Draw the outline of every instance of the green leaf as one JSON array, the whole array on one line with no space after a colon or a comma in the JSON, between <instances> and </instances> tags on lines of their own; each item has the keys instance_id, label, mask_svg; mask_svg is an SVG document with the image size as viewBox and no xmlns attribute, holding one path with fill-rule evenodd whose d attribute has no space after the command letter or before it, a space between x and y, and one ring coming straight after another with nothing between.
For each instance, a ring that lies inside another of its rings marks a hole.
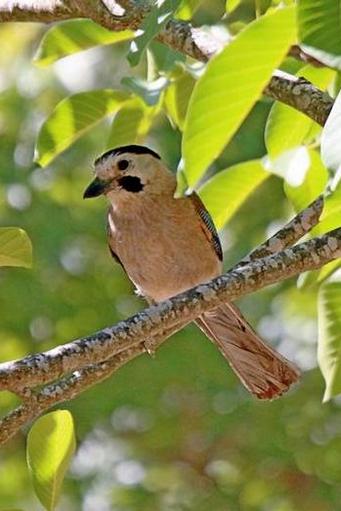
<instances>
[{"instance_id":1,"label":"green leaf","mask_svg":"<svg viewBox=\"0 0 341 511\"><path fill-rule=\"evenodd\" d=\"M151 40L158 34L177 8L180 0L157 0L156 5L152 7L149 13L145 18L138 32L140 34L132 41L129 53L127 57L131 65L132 66L136 66L139 62L143 53Z\"/></svg>"},{"instance_id":2,"label":"green leaf","mask_svg":"<svg viewBox=\"0 0 341 511\"><path fill-rule=\"evenodd\" d=\"M150 81L141 79L136 77L126 77L122 78L121 83L124 85L134 93L141 97L147 105L152 106L156 105L158 103L163 90L165 89L168 83L168 78L162 76L157 79Z\"/></svg>"},{"instance_id":3,"label":"green leaf","mask_svg":"<svg viewBox=\"0 0 341 511\"><path fill-rule=\"evenodd\" d=\"M280 102L275 102L272 107L269 114L265 130L265 142L269 156L275 158L285 151L300 145L308 140L313 127L319 125L300 112ZM335 71L328 69L314 68L308 65L299 70L298 74L310 81L323 90L328 86L335 74Z\"/></svg>"},{"instance_id":4,"label":"green leaf","mask_svg":"<svg viewBox=\"0 0 341 511\"><path fill-rule=\"evenodd\" d=\"M323 401L326 402L341 392L341 282L334 282L322 286L319 292L318 301L318 328L319 332L318 339L318 362L325 381L326 386Z\"/></svg>"},{"instance_id":5,"label":"green leaf","mask_svg":"<svg viewBox=\"0 0 341 511\"><path fill-rule=\"evenodd\" d=\"M115 115L108 140L107 147L120 146L135 143L142 143L149 131L155 115L156 113L156 108L148 107L141 100L136 99L126 103L124 107Z\"/></svg>"},{"instance_id":6,"label":"green leaf","mask_svg":"<svg viewBox=\"0 0 341 511\"><path fill-rule=\"evenodd\" d=\"M47 31L42 39L34 58L35 63L39 66L44 67L49 65L61 58L90 48L99 45L108 45L128 40L134 38L134 32L127 30L118 32L107 30L99 25L90 20L81 19L75 20L68 20L57 24Z\"/></svg>"},{"instance_id":7,"label":"green leaf","mask_svg":"<svg viewBox=\"0 0 341 511\"><path fill-rule=\"evenodd\" d=\"M322 132L321 141L321 153L322 159L326 166L334 171L338 171L341 167L340 135L341 131L341 91L335 101L333 107Z\"/></svg>"},{"instance_id":8,"label":"green leaf","mask_svg":"<svg viewBox=\"0 0 341 511\"><path fill-rule=\"evenodd\" d=\"M179 7L176 12L176 18L184 20L190 20L193 16L195 12L198 8L200 4L204 0L182 0Z\"/></svg>"},{"instance_id":9,"label":"green leaf","mask_svg":"<svg viewBox=\"0 0 341 511\"><path fill-rule=\"evenodd\" d=\"M341 182L339 182L332 193L328 194L325 200L324 208L319 223L312 230L310 235L314 236L320 235L341 226ZM319 270L305 273L298 278L297 284L299 288L308 288L314 286L319 285L332 275L337 270L341 264L341 259L329 263Z\"/></svg>"},{"instance_id":10,"label":"green leaf","mask_svg":"<svg viewBox=\"0 0 341 511\"><path fill-rule=\"evenodd\" d=\"M152 54L156 72L156 74L165 74L169 75L169 72L173 70L179 63L185 62L186 58L184 54L174 50L167 46L155 40L153 40L149 45L148 49Z\"/></svg>"},{"instance_id":11,"label":"green leaf","mask_svg":"<svg viewBox=\"0 0 341 511\"><path fill-rule=\"evenodd\" d=\"M341 19L340 15L341 5L341 0L298 0L297 15L299 36L304 50L311 55L328 66L335 67L341 69Z\"/></svg>"},{"instance_id":12,"label":"green leaf","mask_svg":"<svg viewBox=\"0 0 341 511\"><path fill-rule=\"evenodd\" d=\"M195 83L194 78L188 73L183 70L173 82L167 87L164 99L166 110L172 121L181 131L184 125L188 105Z\"/></svg>"},{"instance_id":13,"label":"green leaf","mask_svg":"<svg viewBox=\"0 0 341 511\"><path fill-rule=\"evenodd\" d=\"M187 178L190 186L194 186L200 179L205 170L219 154L246 117L255 103L259 98L273 71L281 62L285 56L289 47L295 41L295 23L294 8L283 8L260 18L250 24L219 54L208 63L206 72L199 80L194 89L190 102L185 123L183 141L183 153Z\"/></svg>"},{"instance_id":14,"label":"green leaf","mask_svg":"<svg viewBox=\"0 0 341 511\"><path fill-rule=\"evenodd\" d=\"M119 109L130 96L126 93L109 89L102 89L89 92L84 92L73 95L63 100L57 105L52 113L44 123L39 133L36 148L35 161L43 167L47 165L58 155L68 147L83 134L106 116L113 113Z\"/></svg>"},{"instance_id":15,"label":"green leaf","mask_svg":"<svg viewBox=\"0 0 341 511\"><path fill-rule=\"evenodd\" d=\"M27 461L33 482L35 491L40 501L46 510L50 511L54 510L60 495L62 483L70 461L74 453L76 444L75 440L74 425L72 415L67 410L59 410L47 414L38 419L33 425L28 435L27 442Z\"/></svg>"},{"instance_id":16,"label":"green leaf","mask_svg":"<svg viewBox=\"0 0 341 511\"><path fill-rule=\"evenodd\" d=\"M251 160L233 166L221 171L214 176L199 189L199 194L205 205L210 213L215 224L218 229L222 228L226 222L230 219L247 198L270 174L265 170L260 160Z\"/></svg>"},{"instance_id":17,"label":"green leaf","mask_svg":"<svg viewBox=\"0 0 341 511\"><path fill-rule=\"evenodd\" d=\"M307 168L303 168L303 172L301 173L302 168L297 168L293 176L291 176L291 180L286 179L284 183L284 189L287 196L294 206L296 211L301 211L306 207L317 197L324 192L328 181L328 173L321 160L317 151L309 150L307 152L309 156L310 162Z\"/></svg>"},{"instance_id":18,"label":"green leaf","mask_svg":"<svg viewBox=\"0 0 341 511\"><path fill-rule=\"evenodd\" d=\"M225 8L226 12L230 14L231 13L240 5L241 1L242 0L226 0Z\"/></svg>"},{"instance_id":19,"label":"green leaf","mask_svg":"<svg viewBox=\"0 0 341 511\"><path fill-rule=\"evenodd\" d=\"M297 289L303 290L315 288L320 286L324 282L337 270L338 270L341 265L341 260L332 261L321 268L321 270L310 271L303 273L298 276L297 283Z\"/></svg>"},{"instance_id":20,"label":"green leaf","mask_svg":"<svg viewBox=\"0 0 341 511\"><path fill-rule=\"evenodd\" d=\"M337 228L341 226L341 182L340 180L333 192L326 197L325 202L324 208L321 216L319 224L312 230L312 235L321 234Z\"/></svg>"},{"instance_id":21,"label":"green leaf","mask_svg":"<svg viewBox=\"0 0 341 511\"><path fill-rule=\"evenodd\" d=\"M32 244L26 232L20 228L14 227L2 227L0 230L0 266L32 268Z\"/></svg>"}]
</instances>

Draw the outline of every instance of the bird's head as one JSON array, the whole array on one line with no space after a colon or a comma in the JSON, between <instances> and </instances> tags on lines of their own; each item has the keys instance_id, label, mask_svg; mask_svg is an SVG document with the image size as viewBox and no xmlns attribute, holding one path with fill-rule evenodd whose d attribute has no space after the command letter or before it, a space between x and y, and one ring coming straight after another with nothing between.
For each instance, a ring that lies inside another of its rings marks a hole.
<instances>
[{"instance_id":1,"label":"bird's head","mask_svg":"<svg viewBox=\"0 0 341 511\"><path fill-rule=\"evenodd\" d=\"M90 198L102 195L107 195L111 202L116 202L122 199L129 199L135 196L141 197L146 194L158 194L169 191L173 194L175 187L175 178L162 162L159 155L152 150L146 147L137 145L129 145L116 148L108 151L95 160L95 178L86 189L83 196L85 198Z\"/></svg>"}]
</instances>

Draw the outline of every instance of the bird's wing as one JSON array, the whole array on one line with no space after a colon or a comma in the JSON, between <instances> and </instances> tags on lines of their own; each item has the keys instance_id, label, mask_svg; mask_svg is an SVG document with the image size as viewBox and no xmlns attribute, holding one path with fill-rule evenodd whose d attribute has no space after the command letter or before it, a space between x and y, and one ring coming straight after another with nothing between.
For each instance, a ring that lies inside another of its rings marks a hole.
<instances>
[{"instance_id":1,"label":"bird's wing","mask_svg":"<svg viewBox=\"0 0 341 511\"><path fill-rule=\"evenodd\" d=\"M116 253L112 245L114 244L114 242L111 231L109 216L110 216L110 209L108 210L107 221L107 233L108 247L110 251L112 257L117 263L121 265L121 266L125 271L125 269L122 262Z\"/></svg>"},{"instance_id":2,"label":"bird's wing","mask_svg":"<svg viewBox=\"0 0 341 511\"><path fill-rule=\"evenodd\" d=\"M114 251L110 245L110 241L109 239L108 247L110 251L112 258L119 264L120 264L123 269L124 269L124 267L120 259Z\"/></svg>"},{"instance_id":3,"label":"bird's wing","mask_svg":"<svg viewBox=\"0 0 341 511\"><path fill-rule=\"evenodd\" d=\"M220 261L224 260L223 259L223 254L221 245L219 237L213 221L211 217L200 198L194 191L188 198L192 201L192 203L200 221L200 225L206 237L210 243Z\"/></svg>"}]
</instances>

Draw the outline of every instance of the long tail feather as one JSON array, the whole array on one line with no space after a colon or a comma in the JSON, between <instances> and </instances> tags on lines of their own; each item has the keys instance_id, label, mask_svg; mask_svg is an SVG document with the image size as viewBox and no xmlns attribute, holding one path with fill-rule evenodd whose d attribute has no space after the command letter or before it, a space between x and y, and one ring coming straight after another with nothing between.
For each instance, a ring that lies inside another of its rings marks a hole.
<instances>
[{"instance_id":1,"label":"long tail feather","mask_svg":"<svg viewBox=\"0 0 341 511\"><path fill-rule=\"evenodd\" d=\"M248 390L259 399L272 399L280 396L289 389L289 387L299 379L299 370L290 362L272 348L264 343L243 317L238 308L230 303L226 303L202 315L196 322L199 327L217 346L241 381Z\"/></svg>"}]
</instances>

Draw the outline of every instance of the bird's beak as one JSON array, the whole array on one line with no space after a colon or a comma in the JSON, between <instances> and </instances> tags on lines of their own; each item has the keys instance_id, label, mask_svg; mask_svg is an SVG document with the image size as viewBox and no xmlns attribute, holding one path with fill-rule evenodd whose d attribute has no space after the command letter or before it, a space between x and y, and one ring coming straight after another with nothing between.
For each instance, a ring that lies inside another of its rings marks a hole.
<instances>
[{"instance_id":1,"label":"bird's beak","mask_svg":"<svg viewBox=\"0 0 341 511\"><path fill-rule=\"evenodd\" d=\"M83 199L97 197L103 194L107 187L107 182L100 180L97 176L90 184L86 189L83 195Z\"/></svg>"}]
</instances>

